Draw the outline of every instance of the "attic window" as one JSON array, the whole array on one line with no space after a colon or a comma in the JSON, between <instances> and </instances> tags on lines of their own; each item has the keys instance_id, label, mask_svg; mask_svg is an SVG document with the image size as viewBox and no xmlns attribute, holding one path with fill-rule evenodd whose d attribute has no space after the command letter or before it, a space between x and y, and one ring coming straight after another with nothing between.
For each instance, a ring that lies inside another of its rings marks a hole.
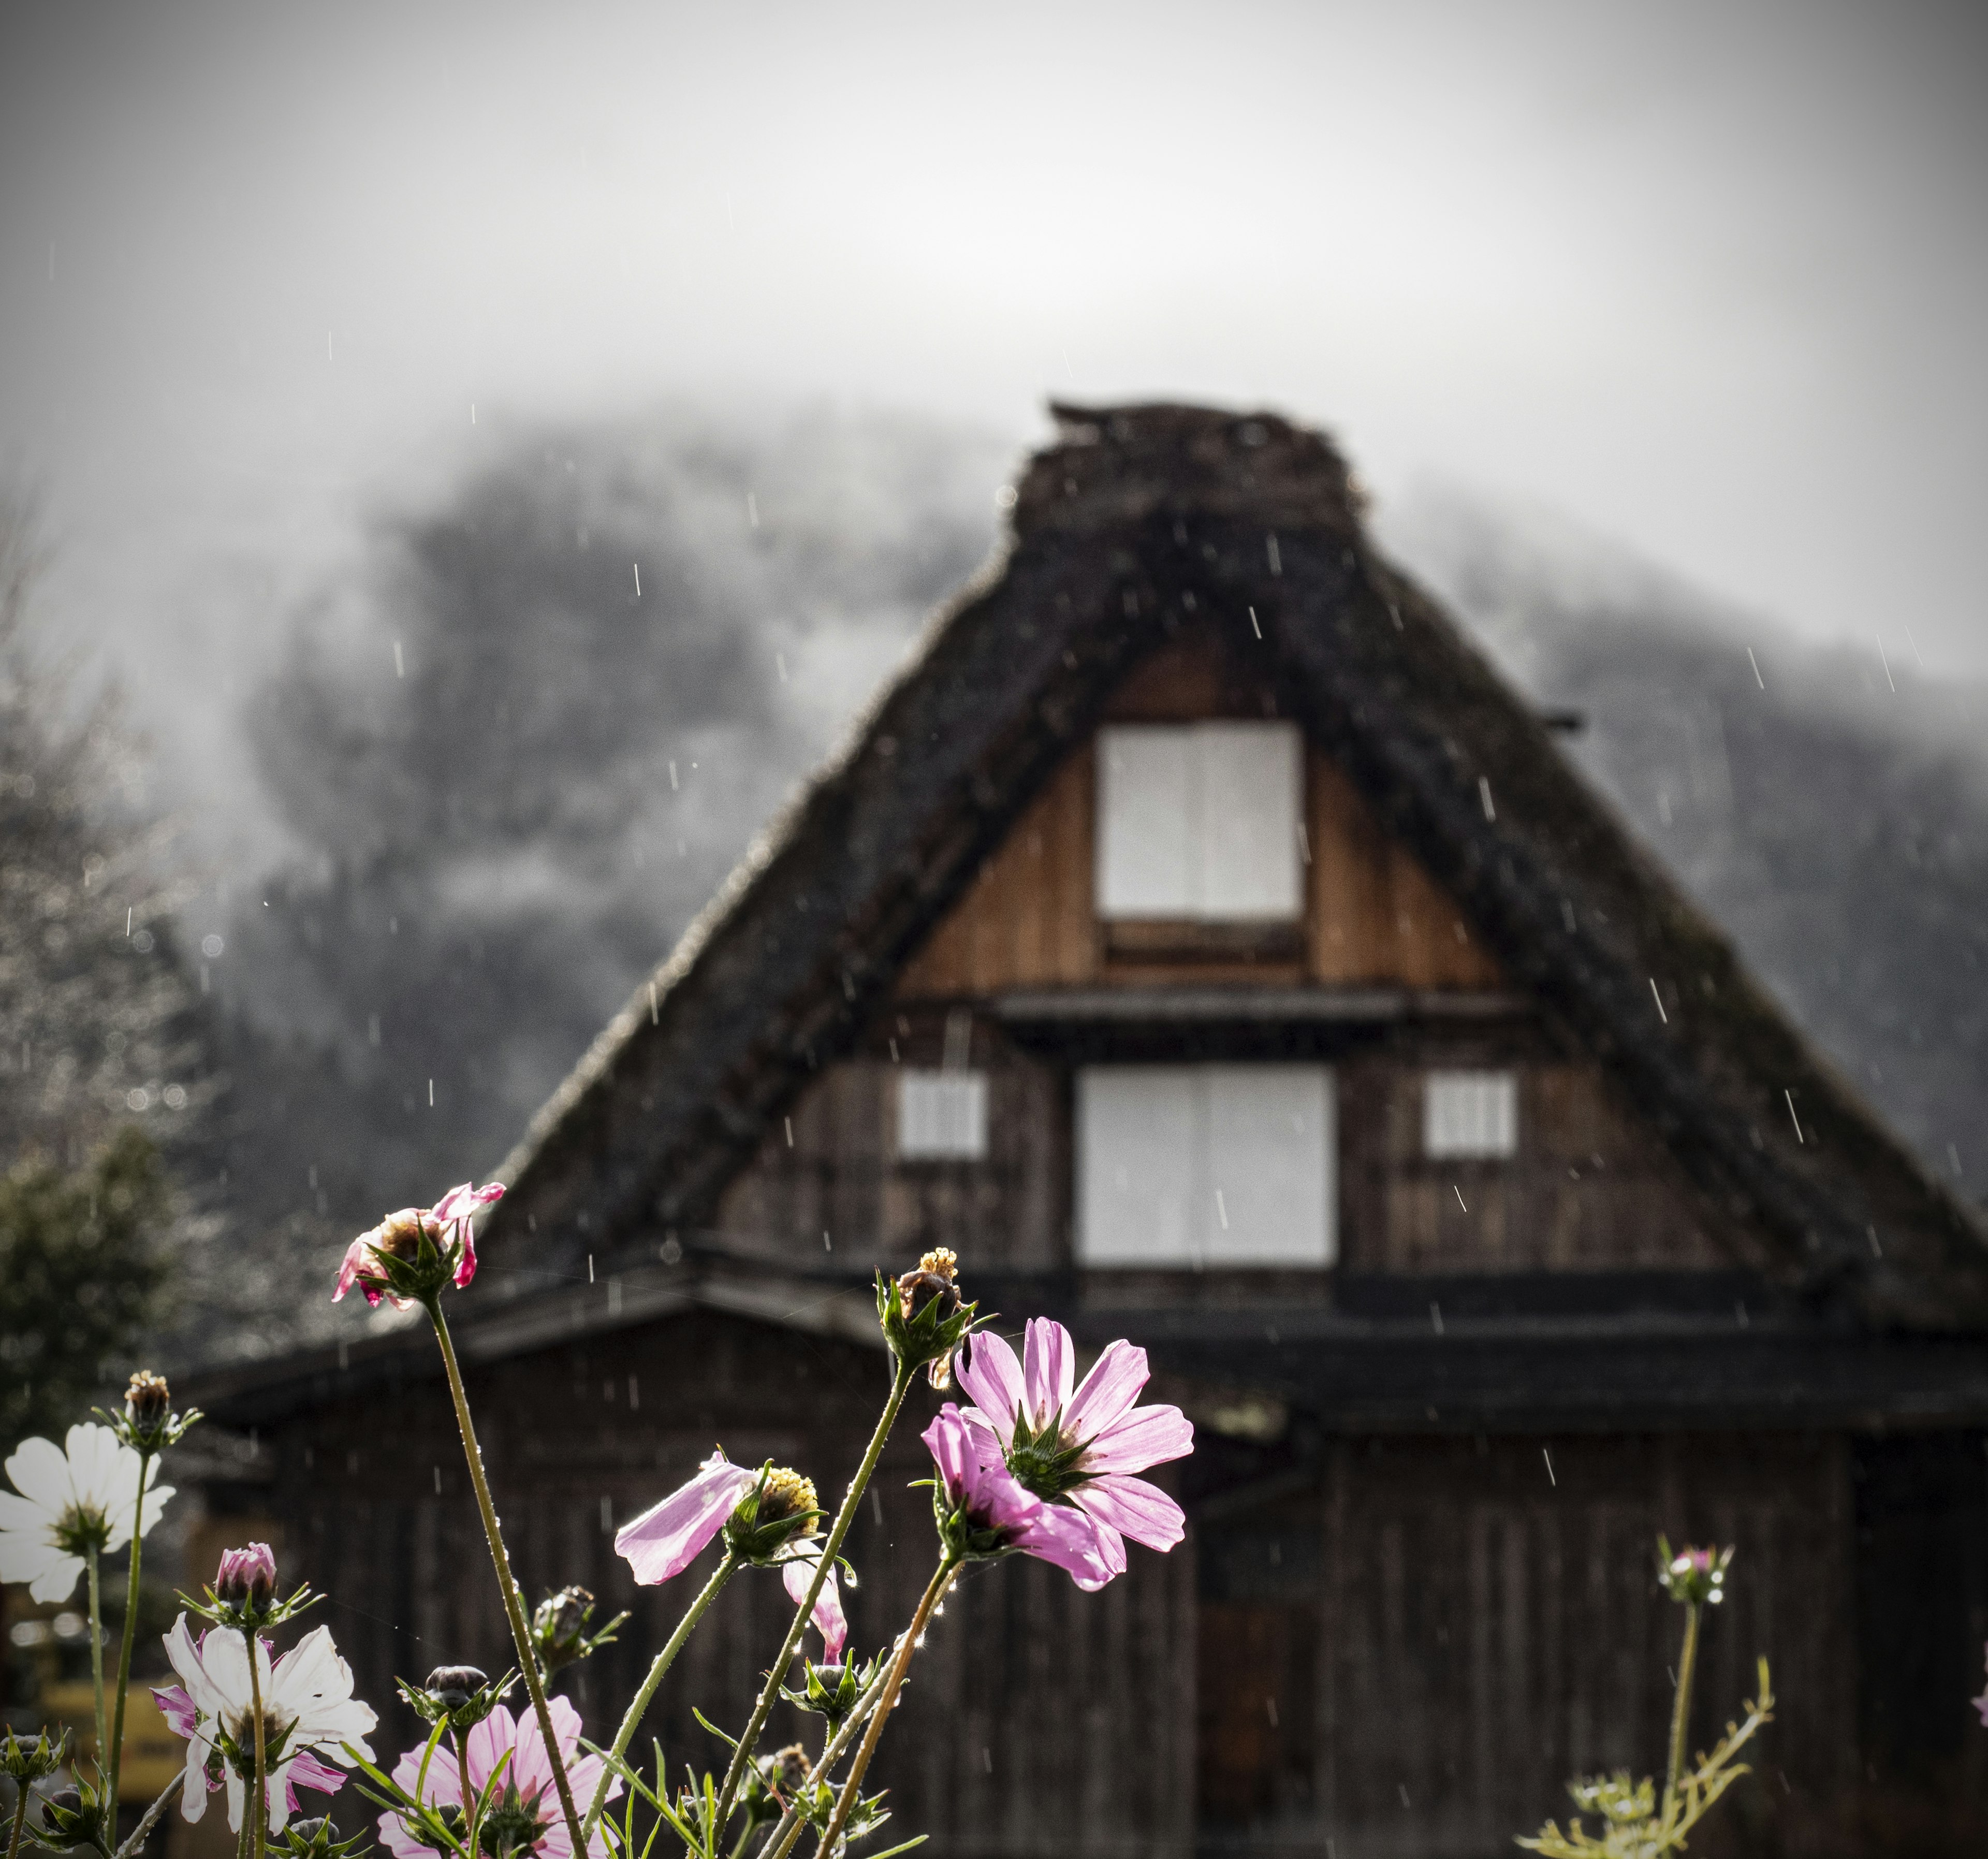
<instances>
[{"instance_id":1,"label":"attic window","mask_svg":"<svg viewBox=\"0 0 1988 1859\"><path fill-rule=\"evenodd\" d=\"M1300 732L1289 722L1209 722L1185 725L1110 725L1100 731L1096 877L1097 910L1104 920L1240 924L1292 923L1303 914L1300 837L1303 757Z\"/></svg>"},{"instance_id":2,"label":"attic window","mask_svg":"<svg viewBox=\"0 0 1988 1859\"><path fill-rule=\"evenodd\" d=\"M962 1070L922 1070L906 1069L898 1073L898 1153L904 1160L979 1161L986 1158L988 1144L987 1079L983 1072Z\"/></svg>"},{"instance_id":3,"label":"attic window","mask_svg":"<svg viewBox=\"0 0 1988 1859\"><path fill-rule=\"evenodd\" d=\"M1326 1067L1298 1063L1093 1066L1079 1072L1077 1091L1077 1262L1092 1267L1328 1266L1336 1259L1335 1116L1332 1074Z\"/></svg>"},{"instance_id":4,"label":"attic window","mask_svg":"<svg viewBox=\"0 0 1988 1859\"><path fill-rule=\"evenodd\" d=\"M1434 1159L1505 1159L1516 1154L1517 1146L1516 1080L1510 1072L1439 1071L1429 1073L1425 1081L1424 1101L1424 1148L1426 1156Z\"/></svg>"}]
</instances>

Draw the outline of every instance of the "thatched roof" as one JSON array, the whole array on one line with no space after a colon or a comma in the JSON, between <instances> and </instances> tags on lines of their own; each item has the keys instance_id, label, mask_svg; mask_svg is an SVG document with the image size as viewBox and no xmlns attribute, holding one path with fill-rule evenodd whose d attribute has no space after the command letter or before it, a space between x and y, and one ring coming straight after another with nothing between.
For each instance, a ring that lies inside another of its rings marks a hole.
<instances>
[{"instance_id":1,"label":"thatched roof","mask_svg":"<svg viewBox=\"0 0 1988 1859\"><path fill-rule=\"evenodd\" d=\"M1929 1176L1740 965L1729 941L1661 870L1440 606L1377 553L1362 527L1358 491L1328 438L1272 415L1158 405L1055 411L1060 438L1031 460L1015 488L1011 536L989 566L930 626L919 649L827 767L762 837L673 953L604 1031L504 1166L513 1191L494 1218L487 1243L518 1266L568 1263L698 1222L815 1070L847 1048L898 973L1136 661L1193 613L1243 628L1251 612L1294 716L1333 752L1388 824L1471 914L1480 938L1570 1039L1600 1060L1712 1201L1764 1237L1784 1283L1843 1293L1867 1320L1933 1328L1974 1323L1988 1308L1988 1253L1975 1218Z\"/></svg>"}]
</instances>

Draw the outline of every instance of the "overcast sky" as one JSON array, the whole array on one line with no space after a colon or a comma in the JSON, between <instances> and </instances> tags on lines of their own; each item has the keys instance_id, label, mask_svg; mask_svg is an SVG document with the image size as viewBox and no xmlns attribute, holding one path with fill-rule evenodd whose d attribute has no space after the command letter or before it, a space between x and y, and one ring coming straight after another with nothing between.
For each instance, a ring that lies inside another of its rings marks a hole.
<instances>
[{"instance_id":1,"label":"overcast sky","mask_svg":"<svg viewBox=\"0 0 1988 1859\"><path fill-rule=\"evenodd\" d=\"M504 432L540 416L625 415L672 395L770 407L813 397L932 412L1032 441L1046 394L1266 402L1335 428L1384 501L1431 479L1543 505L1807 634L1912 638L1935 671L1988 671L1980 561L1988 482L1988 109L1980 8L1800 5L712 5L14 0L0 20L0 452L43 485L59 559L44 609L51 627L123 666L162 733L212 732L292 601L353 548L367 512L431 493Z\"/></svg>"}]
</instances>

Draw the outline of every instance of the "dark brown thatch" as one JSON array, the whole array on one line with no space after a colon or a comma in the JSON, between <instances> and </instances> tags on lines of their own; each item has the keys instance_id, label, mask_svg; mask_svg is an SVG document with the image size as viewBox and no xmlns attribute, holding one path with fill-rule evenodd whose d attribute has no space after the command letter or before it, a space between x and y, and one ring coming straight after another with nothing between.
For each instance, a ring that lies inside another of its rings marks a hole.
<instances>
[{"instance_id":1,"label":"dark brown thatch","mask_svg":"<svg viewBox=\"0 0 1988 1859\"><path fill-rule=\"evenodd\" d=\"M1988 1312L1988 1254L1976 1219L1928 1175L1743 970L1728 941L1659 869L1436 603L1376 553L1361 526L1357 490L1328 438L1276 417L1160 405L1057 412L1060 440L1032 459L1016 488L1012 539L986 571L932 623L919 654L873 706L845 747L759 842L673 954L604 1032L504 1167L514 1191L494 1218L487 1244L515 1266L570 1270L582 1255L647 1254L666 1229L694 1226L816 1068L847 1050L899 971L1132 665L1192 614L1261 639L1293 715L1334 751L1385 820L1464 906L1510 974L1532 989L1563 1039L1602 1062L1720 1210L1763 1236L1780 1281L1882 1327L1970 1328Z\"/></svg>"}]
</instances>

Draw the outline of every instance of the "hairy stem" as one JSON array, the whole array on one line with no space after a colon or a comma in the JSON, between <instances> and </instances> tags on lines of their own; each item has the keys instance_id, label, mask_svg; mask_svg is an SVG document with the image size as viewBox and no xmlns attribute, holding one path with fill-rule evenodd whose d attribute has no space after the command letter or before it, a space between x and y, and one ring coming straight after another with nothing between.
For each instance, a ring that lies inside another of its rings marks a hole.
<instances>
[{"instance_id":1,"label":"hairy stem","mask_svg":"<svg viewBox=\"0 0 1988 1859\"><path fill-rule=\"evenodd\" d=\"M586 1845L567 1772L551 1720L548 1701L531 1642L529 1627L492 1499L459 1368L438 1293L425 1301L440 1348L482 1523L500 1587L521 1669L532 1700L571 1840L573 1859L583 1859Z\"/></svg>"},{"instance_id":2,"label":"hairy stem","mask_svg":"<svg viewBox=\"0 0 1988 1859\"><path fill-rule=\"evenodd\" d=\"M1684 1637L1677 1670L1675 1694L1669 1745L1668 1773L1662 1808L1664 1821L1668 1825L1675 1810L1685 1758L1690 1704L1702 1611L1699 1603L1689 1602L1687 1607Z\"/></svg>"},{"instance_id":3,"label":"hairy stem","mask_svg":"<svg viewBox=\"0 0 1988 1859\"><path fill-rule=\"evenodd\" d=\"M836 1560L916 1371L900 1364L895 1365L891 1391L870 1442L815 1564L814 1573L761 1691L751 1718L728 1768L714 1824L720 1838L742 1777L827 1575Z\"/></svg>"},{"instance_id":4,"label":"hairy stem","mask_svg":"<svg viewBox=\"0 0 1988 1859\"><path fill-rule=\"evenodd\" d=\"M832 1818L817 1847L816 1859L825 1859L833 1852L837 1840L856 1803L860 1783L896 1701L907 1668L933 1611L950 1583L959 1563L955 1556L943 1557L899 1644L875 1709L836 1803Z\"/></svg>"},{"instance_id":5,"label":"hairy stem","mask_svg":"<svg viewBox=\"0 0 1988 1859\"><path fill-rule=\"evenodd\" d=\"M22 1838L22 1829L30 1797L30 1790L27 1780L22 1780L17 1784L17 1801L5 1859L17 1859Z\"/></svg>"},{"instance_id":6,"label":"hairy stem","mask_svg":"<svg viewBox=\"0 0 1988 1859\"><path fill-rule=\"evenodd\" d=\"M250 1806L254 1814L252 1850L255 1859L264 1859L267 1828L267 1770L265 1726L260 1692L259 1635L253 1626L242 1629L247 1648L254 1725L254 1784Z\"/></svg>"},{"instance_id":7,"label":"hairy stem","mask_svg":"<svg viewBox=\"0 0 1988 1859\"><path fill-rule=\"evenodd\" d=\"M103 1678L99 1550L93 1545L86 1552L92 1670L94 1697L96 1763L100 1776L106 1774L107 1725Z\"/></svg>"},{"instance_id":8,"label":"hairy stem","mask_svg":"<svg viewBox=\"0 0 1988 1859\"><path fill-rule=\"evenodd\" d=\"M140 1448L137 1493L131 1529L125 1614L117 1671L113 1720L109 1759L106 1822L114 1839L120 1786L122 1747L130 1676L139 1604L143 1515L150 1452Z\"/></svg>"},{"instance_id":9,"label":"hairy stem","mask_svg":"<svg viewBox=\"0 0 1988 1859\"><path fill-rule=\"evenodd\" d=\"M142 1816L131 1836L120 1846L114 1859L135 1859L174 1798L183 1791L183 1777L176 1775ZM14 1859L11 1852L8 1859Z\"/></svg>"},{"instance_id":10,"label":"hairy stem","mask_svg":"<svg viewBox=\"0 0 1988 1859\"><path fill-rule=\"evenodd\" d=\"M728 1549L715 1571L654 1659L644 1680L624 1714L587 1813L584 1830L590 1837L600 1817L617 1769L647 1709L675 1657L709 1606L742 1564L740 1560Z\"/></svg>"}]
</instances>

